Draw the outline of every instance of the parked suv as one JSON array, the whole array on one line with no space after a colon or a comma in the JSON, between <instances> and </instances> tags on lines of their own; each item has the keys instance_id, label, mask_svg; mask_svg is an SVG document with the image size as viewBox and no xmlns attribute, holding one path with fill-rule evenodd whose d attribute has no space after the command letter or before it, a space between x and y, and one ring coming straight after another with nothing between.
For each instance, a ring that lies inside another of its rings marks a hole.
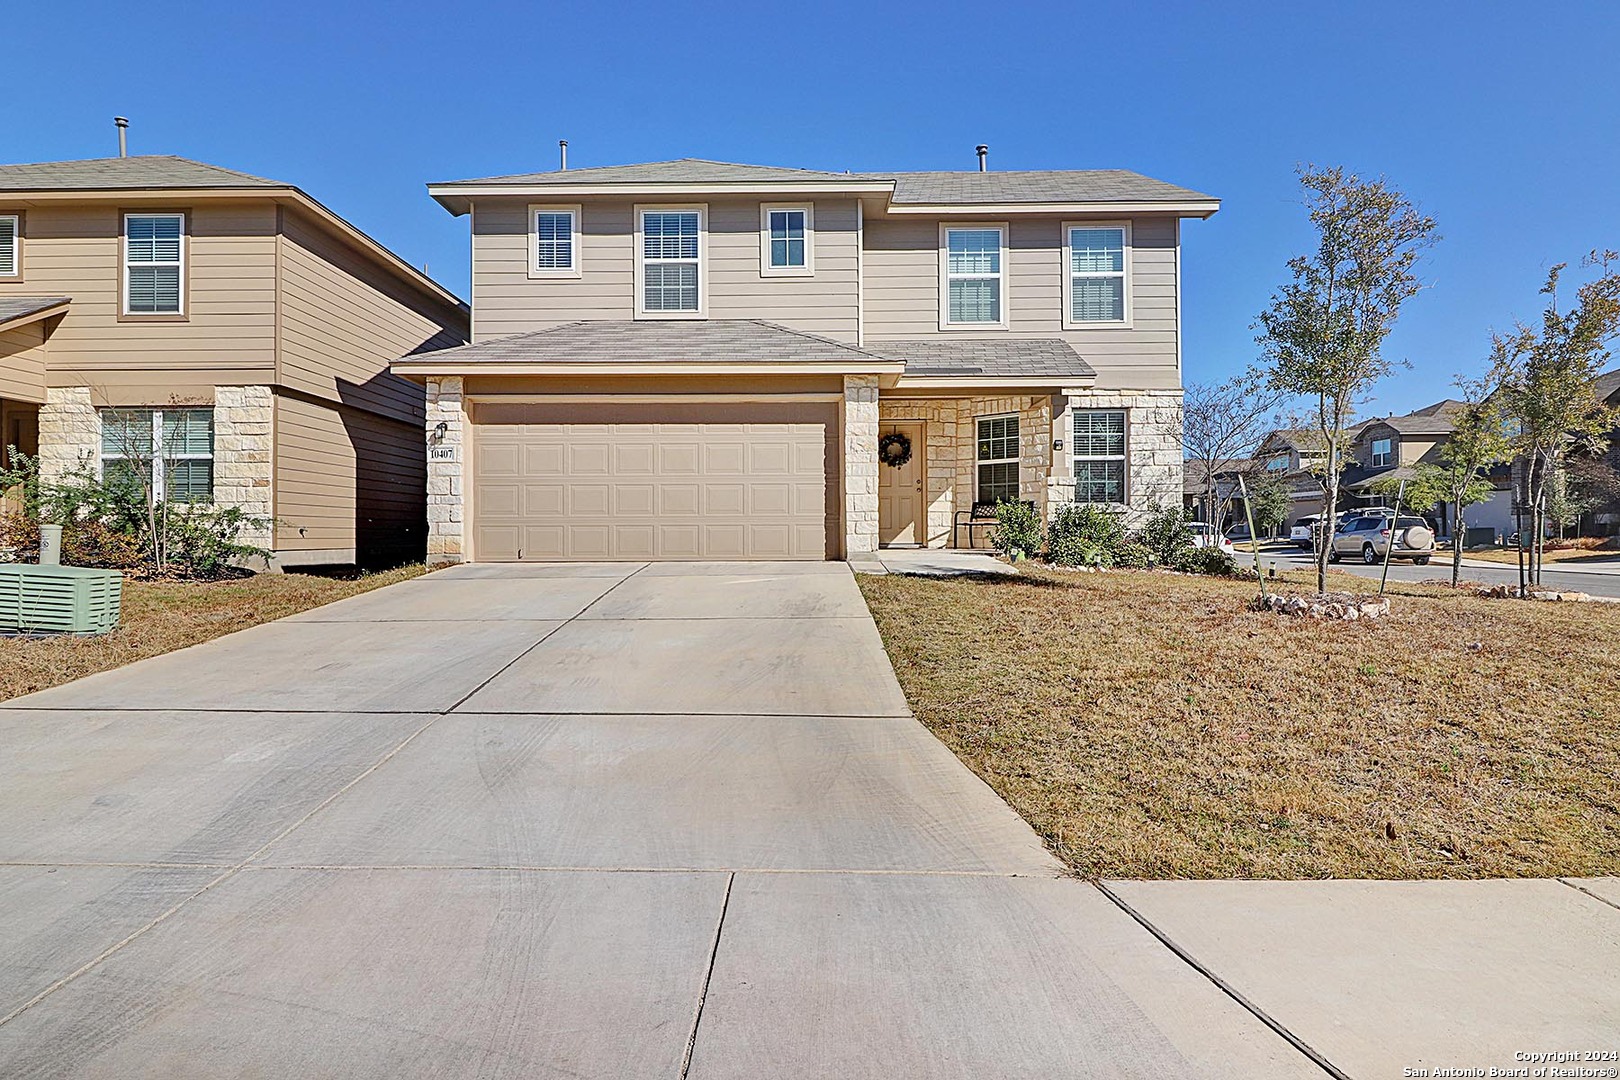
<instances>
[{"instance_id":1,"label":"parked suv","mask_svg":"<svg viewBox=\"0 0 1620 1080\"><path fill-rule=\"evenodd\" d=\"M1428 565L1435 550L1434 534L1425 521L1415 516L1403 516L1392 519L1384 514L1356 516L1347 520L1336 531L1328 551L1328 561L1337 562L1346 557L1359 556L1365 564L1377 564L1383 560L1387 548L1391 559L1409 559L1418 565Z\"/></svg>"},{"instance_id":2,"label":"parked suv","mask_svg":"<svg viewBox=\"0 0 1620 1080\"><path fill-rule=\"evenodd\" d=\"M1234 555L1234 550L1232 542L1228 537L1222 535L1209 524L1195 521L1187 523L1187 528L1191 532L1194 547L1203 548L1208 547L1217 548L1229 555Z\"/></svg>"}]
</instances>

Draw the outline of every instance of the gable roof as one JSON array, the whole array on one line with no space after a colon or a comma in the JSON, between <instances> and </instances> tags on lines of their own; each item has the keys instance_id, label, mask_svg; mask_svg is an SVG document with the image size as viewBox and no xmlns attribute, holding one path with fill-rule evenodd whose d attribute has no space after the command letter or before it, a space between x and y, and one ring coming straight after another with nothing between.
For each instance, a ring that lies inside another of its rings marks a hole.
<instances>
[{"instance_id":1,"label":"gable roof","mask_svg":"<svg viewBox=\"0 0 1620 1080\"><path fill-rule=\"evenodd\" d=\"M1610 398L1620 393L1620 368L1612 370L1598 375L1594 381L1594 389L1599 402L1608 402Z\"/></svg>"},{"instance_id":2,"label":"gable roof","mask_svg":"<svg viewBox=\"0 0 1620 1080\"><path fill-rule=\"evenodd\" d=\"M693 158L664 161L513 174L447 182L433 186L440 187L525 184L559 185L679 183L717 184L754 182L783 183L806 180L835 182L849 180L852 174L724 162Z\"/></svg>"},{"instance_id":3,"label":"gable roof","mask_svg":"<svg viewBox=\"0 0 1620 1080\"><path fill-rule=\"evenodd\" d=\"M1458 413L1466 407L1463 402L1452 399L1443 399L1438 402L1407 414L1370 420L1363 426L1363 431L1380 426L1387 427L1402 435L1446 435L1455 430L1455 421Z\"/></svg>"},{"instance_id":4,"label":"gable roof","mask_svg":"<svg viewBox=\"0 0 1620 1080\"><path fill-rule=\"evenodd\" d=\"M45 315L57 308L66 308L71 302L71 298L62 296L34 297L26 296L0 297L0 327L16 322L31 321L30 317Z\"/></svg>"},{"instance_id":5,"label":"gable roof","mask_svg":"<svg viewBox=\"0 0 1620 1080\"><path fill-rule=\"evenodd\" d=\"M172 155L147 155L37 163L0 165L0 191L38 191L223 188L293 188L293 185Z\"/></svg>"}]
</instances>

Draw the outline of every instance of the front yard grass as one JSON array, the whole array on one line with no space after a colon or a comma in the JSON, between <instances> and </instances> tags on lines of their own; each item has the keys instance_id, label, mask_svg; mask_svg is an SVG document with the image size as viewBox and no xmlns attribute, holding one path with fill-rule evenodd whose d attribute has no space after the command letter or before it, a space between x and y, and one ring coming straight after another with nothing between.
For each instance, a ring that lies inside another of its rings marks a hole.
<instances>
[{"instance_id":1,"label":"front yard grass","mask_svg":"<svg viewBox=\"0 0 1620 1080\"><path fill-rule=\"evenodd\" d=\"M1250 583L1155 573L1074 574L1034 569L1008 580L861 576L860 583L913 709L920 720L1031 823L1059 856L1083 876L1123 878L1447 878L1614 874L1620 871L1620 622L1620 605L1491 601L1430 587L1400 585L1388 620L1326 623L1251 611ZM1368 590L1377 584L1335 574L1334 588ZM1309 591L1301 574L1291 587Z\"/></svg>"},{"instance_id":2,"label":"front yard grass","mask_svg":"<svg viewBox=\"0 0 1620 1080\"><path fill-rule=\"evenodd\" d=\"M126 579L123 586L120 626L115 630L99 637L60 636L45 638L0 637L0 700L6 700L201 642L422 574L424 567L417 565L345 579L301 574L267 574L215 582L142 581Z\"/></svg>"}]
</instances>

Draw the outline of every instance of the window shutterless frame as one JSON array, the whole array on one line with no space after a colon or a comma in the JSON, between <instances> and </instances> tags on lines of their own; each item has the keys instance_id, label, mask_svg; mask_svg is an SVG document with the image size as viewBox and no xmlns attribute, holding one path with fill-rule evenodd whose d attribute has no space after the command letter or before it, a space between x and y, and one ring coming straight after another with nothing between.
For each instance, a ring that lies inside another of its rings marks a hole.
<instances>
[{"instance_id":1,"label":"window shutterless frame","mask_svg":"<svg viewBox=\"0 0 1620 1080\"><path fill-rule=\"evenodd\" d=\"M995 223L961 223L941 224L939 231L939 325L941 330L1005 330L1009 328L1007 273L1008 227L1005 222ZM964 318L969 312L980 317ZM953 236L957 247L953 253Z\"/></svg>"},{"instance_id":2,"label":"window shutterless frame","mask_svg":"<svg viewBox=\"0 0 1620 1080\"><path fill-rule=\"evenodd\" d=\"M1128 504L1128 413L1121 409L1075 409L1073 415L1072 461L1076 502L1112 505Z\"/></svg>"},{"instance_id":3,"label":"window shutterless frame","mask_svg":"<svg viewBox=\"0 0 1620 1080\"><path fill-rule=\"evenodd\" d=\"M1063 271L1062 280L1063 328L1076 330L1131 328L1133 315L1131 293L1132 237L1130 221L1070 221L1063 223L1062 247ZM1117 305L1115 312L1102 312L1111 305Z\"/></svg>"},{"instance_id":4,"label":"window shutterless frame","mask_svg":"<svg viewBox=\"0 0 1620 1080\"><path fill-rule=\"evenodd\" d=\"M761 276L814 276L814 234L813 207L809 204L761 204Z\"/></svg>"},{"instance_id":5,"label":"window shutterless frame","mask_svg":"<svg viewBox=\"0 0 1620 1080\"><path fill-rule=\"evenodd\" d=\"M6 212L0 214L0 280L16 280L22 277L22 217L20 213Z\"/></svg>"},{"instance_id":6,"label":"window shutterless frame","mask_svg":"<svg viewBox=\"0 0 1620 1080\"><path fill-rule=\"evenodd\" d=\"M97 410L102 427L100 463L101 475L105 476L109 466L138 463L145 473L155 499L175 501L208 501L212 499L214 456L213 409L209 407L174 407L163 409L113 407Z\"/></svg>"},{"instance_id":7,"label":"window shutterless frame","mask_svg":"<svg viewBox=\"0 0 1620 1080\"><path fill-rule=\"evenodd\" d=\"M552 278L578 278L582 276L580 239L581 235L582 207L578 205L536 204L528 206L528 276L535 279Z\"/></svg>"},{"instance_id":8,"label":"window shutterless frame","mask_svg":"<svg viewBox=\"0 0 1620 1080\"><path fill-rule=\"evenodd\" d=\"M1021 495L1019 417L1015 414L976 417L975 480L975 500L980 502L1017 501Z\"/></svg>"},{"instance_id":9,"label":"window shutterless frame","mask_svg":"<svg viewBox=\"0 0 1620 1080\"><path fill-rule=\"evenodd\" d=\"M120 318L185 318L186 312L187 214L179 211L123 212L120 246Z\"/></svg>"},{"instance_id":10,"label":"window shutterless frame","mask_svg":"<svg viewBox=\"0 0 1620 1080\"><path fill-rule=\"evenodd\" d=\"M1371 449L1371 463L1373 467L1381 467L1389 465L1393 458L1393 442L1391 438L1372 440Z\"/></svg>"},{"instance_id":11,"label":"window shutterless frame","mask_svg":"<svg viewBox=\"0 0 1620 1080\"><path fill-rule=\"evenodd\" d=\"M707 204L650 205L637 204L635 208L635 317L639 319L707 319L707 238ZM695 220L695 239L689 235Z\"/></svg>"}]
</instances>

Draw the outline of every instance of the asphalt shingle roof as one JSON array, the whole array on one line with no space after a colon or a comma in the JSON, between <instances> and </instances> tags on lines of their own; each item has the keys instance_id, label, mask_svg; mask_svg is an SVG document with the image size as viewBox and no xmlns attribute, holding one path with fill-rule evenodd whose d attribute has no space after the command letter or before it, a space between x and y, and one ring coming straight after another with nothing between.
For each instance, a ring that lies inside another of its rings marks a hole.
<instances>
[{"instance_id":1,"label":"asphalt shingle roof","mask_svg":"<svg viewBox=\"0 0 1620 1080\"><path fill-rule=\"evenodd\" d=\"M38 297L30 296L0 297L0 325L54 307L71 302L70 298L61 296Z\"/></svg>"},{"instance_id":2,"label":"asphalt shingle roof","mask_svg":"<svg viewBox=\"0 0 1620 1080\"><path fill-rule=\"evenodd\" d=\"M867 362L882 359L873 354L827 339L757 320L711 320L679 321L594 320L574 322L543 330L406 357L407 361L564 363L667 361L700 363L738 361Z\"/></svg>"},{"instance_id":3,"label":"asphalt shingle roof","mask_svg":"<svg viewBox=\"0 0 1620 1080\"><path fill-rule=\"evenodd\" d=\"M868 352L890 359L905 361L907 375L974 375L1032 377L1095 376L1096 371L1063 339L982 338L969 341L916 340L869 342L862 347Z\"/></svg>"},{"instance_id":4,"label":"asphalt shingle roof","mask_svg":"<svg viewBox=\"0 0 1620 1080\"><path fill-rule=\"evenodd\" d=\"M0 165L0 191L92 190L187 188L286 188L292 185L171 155L150 155L24 164Z\"/></svg>"},{"instance_id":5,"label":"asphalt shingle roof","mask_svg":"<svg viewBox=\"0 0 1620 1080\"><path fill-rule=\"evenodd\" d=\"M693 158L677 160L514 174L448 182L447 186L497 184L560 184L731 183L812 181L819 182L851 180L852 174L713 161Z\"/></svg>"}]
</instances>

